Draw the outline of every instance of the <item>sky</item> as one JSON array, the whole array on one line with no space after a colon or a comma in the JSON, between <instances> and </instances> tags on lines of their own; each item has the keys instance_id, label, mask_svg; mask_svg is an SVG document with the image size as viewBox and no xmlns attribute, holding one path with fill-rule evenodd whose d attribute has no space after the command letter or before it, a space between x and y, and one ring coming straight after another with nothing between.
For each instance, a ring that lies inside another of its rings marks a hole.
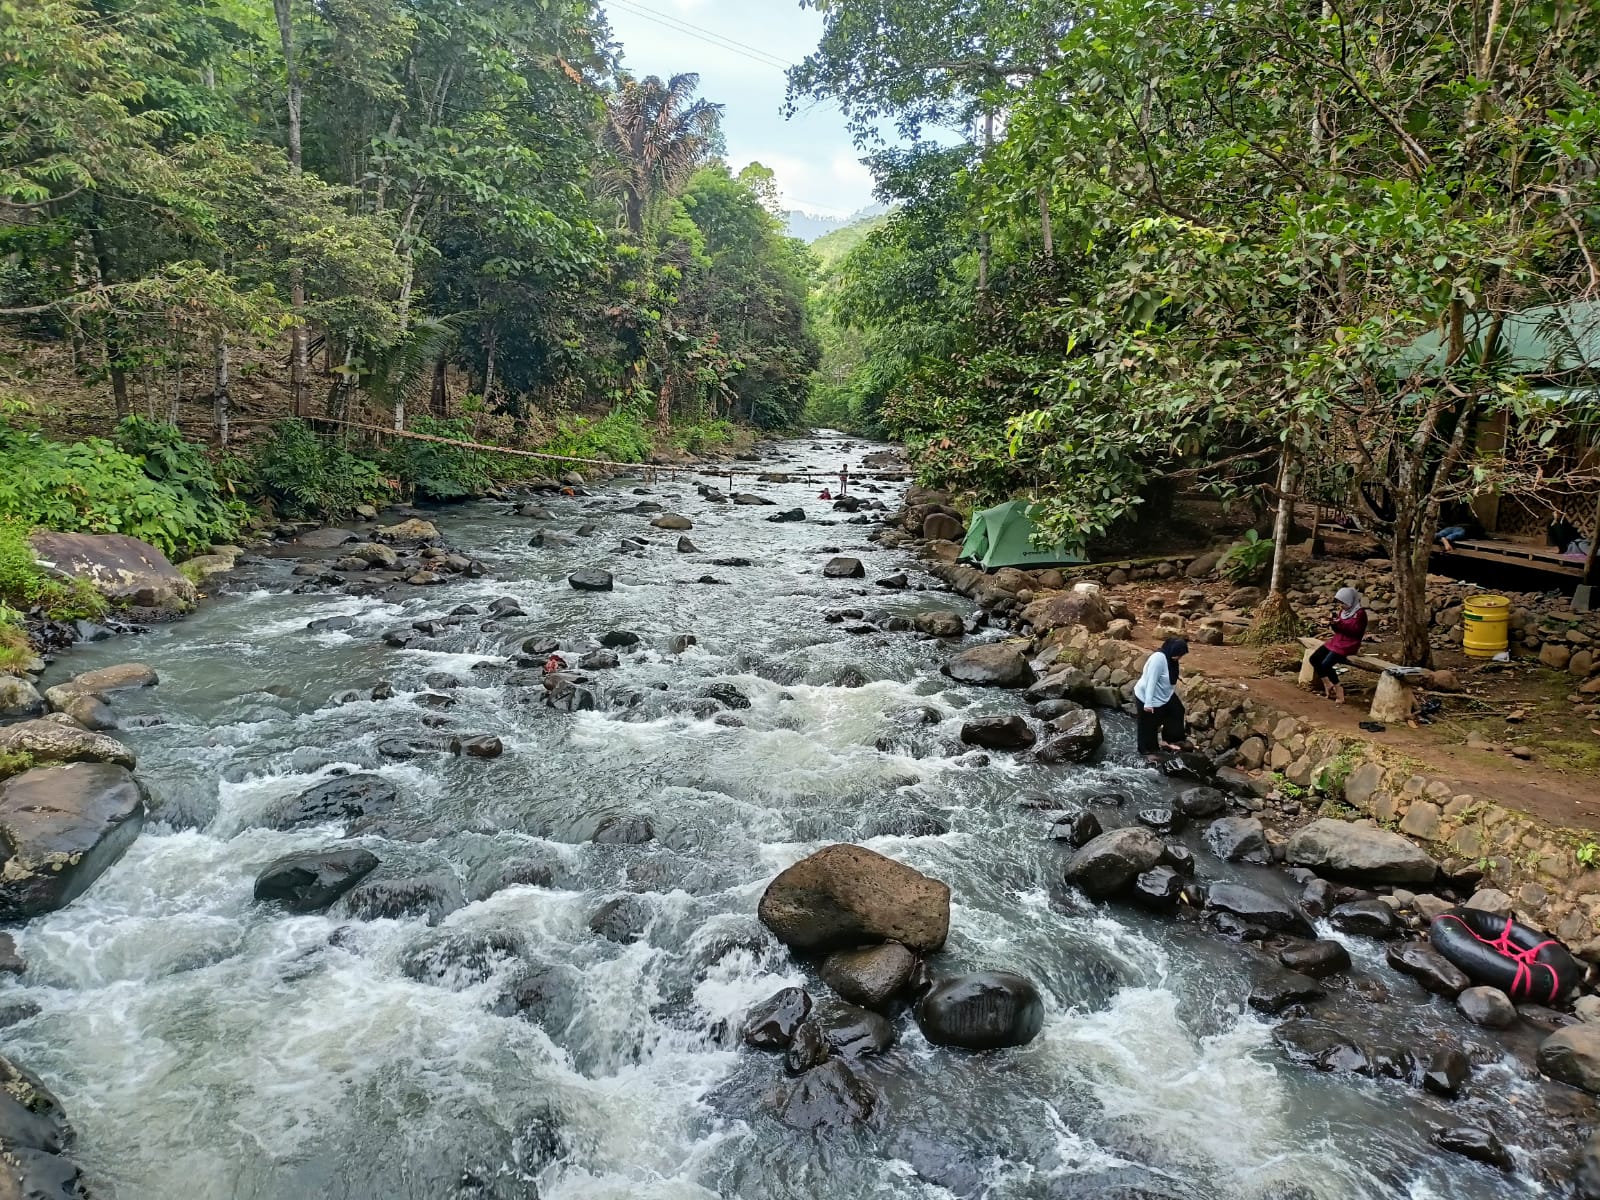
<instances>
[{"instance_id":1,"label":"sky","mask_svg":"<svg viewBox=\"0 0 1600 1200\"><path fill-rule=\"evenodd\" d=\"M801 9L796 0L603 0L616 40L621 44L623 67L634 74L667 76L691 70L701 76L700 95L723 106L723 125L729 164L736 171L754 160L774 169L784 206L820 216L842 218L874 204L871 174L861 162L836 104L808 107L789 119L784 118L785 66L797 63L816 46L824 22L814 9Z\"/></svg>"}]
</instances>

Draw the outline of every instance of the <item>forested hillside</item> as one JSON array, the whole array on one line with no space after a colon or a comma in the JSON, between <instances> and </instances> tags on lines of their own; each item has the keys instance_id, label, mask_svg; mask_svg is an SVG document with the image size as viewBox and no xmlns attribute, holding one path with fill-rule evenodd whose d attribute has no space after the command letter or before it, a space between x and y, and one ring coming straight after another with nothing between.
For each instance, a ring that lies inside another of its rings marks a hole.
<instances>
[{"instance_id":1,"label":"forested hillside","mask_svg":"<svg viewBox=\"0 0 1600 1200\"><path fill-rule=\"evenodd\" d=\"M49 410L77 433L102 400L106 420L138 413L217 435L266 409L400 426L419 410L471 419L478 435L537 441L579 413L671 437L672 424L734 418L773 428L797 419L817 350L804 322L809 269L803 248L784 237L766 173L735 177L720 160L719 106L696 96L696 76L635 79L619 71L601 6L588 0L435 2L428 0L229 0L23 0L0 8L0 325L6 405L13 413Z\"/></svg>"},{"instance_id":2,"label":"forested hillside","mask_svg":"<svg viewBox=\"0 0 1600 1200\"><path fill-rule=\"evenodd\" d=\"M862 347L849 378L829 382L858 422L910 439L926 480L984 500L1027 489L1047 501L1051 530L1082 546L1183 486L1373 501L1365 516L1390 541L1406 628L1414 632L1431 538L1444 506L1486 491L1593 487L1593 461L1579 460L1597 408L1540 384L1594 381L1594 357L1560 342L1569 319L1548 320L1552 350L1539 363L1505 352L1508 321L1598 295L1596 179L1600 162L1600 24L1587 0L1504 5L1495 0L1289 5L1273 0L1113 0L1105 4L839 0L826 6L821 46L790 74L793 104L836 100L852 119L894 215L841 263L829 307Z\"/></svg>"}]
</instances>

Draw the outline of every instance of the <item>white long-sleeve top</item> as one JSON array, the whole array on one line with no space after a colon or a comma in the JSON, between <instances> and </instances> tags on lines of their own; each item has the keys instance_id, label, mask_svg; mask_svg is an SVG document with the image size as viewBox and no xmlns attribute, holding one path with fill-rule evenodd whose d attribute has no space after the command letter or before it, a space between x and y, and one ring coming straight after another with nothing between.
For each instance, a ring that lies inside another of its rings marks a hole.
<instances>
[{"instance_id":1,"label":"white long-sleeve top","mask_svg":"<svg viewBox=\"0 0 1600 1200\"><path fill-rule=\"evenodd\" d=\"M1134 690L1135 697L1143 707L1153 709L1161 707L1173 698L1174 686L1171 679L1168 660L1165 654L1158 651L1149 656Z\"/></svg>"}]
</instances>

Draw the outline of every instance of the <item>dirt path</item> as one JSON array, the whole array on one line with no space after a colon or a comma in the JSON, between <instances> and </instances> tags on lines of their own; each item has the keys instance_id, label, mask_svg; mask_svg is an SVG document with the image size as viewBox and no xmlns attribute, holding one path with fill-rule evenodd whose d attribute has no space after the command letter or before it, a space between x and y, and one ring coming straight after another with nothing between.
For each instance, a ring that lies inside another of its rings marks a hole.
<instances>
[{"instance_id":1,"label":"dirt path","mask_svg":"<svg viewBox=\"0 0 1600 1200\"><path fill-rule=\"evenodd\" d=\"M1463 791L1480 794L1553 823L1600 831L1600 782L1591 775L1551 768L1535 762L1521 761L1503 753L1473 749L1448 739L1454 734L1441 726L1391 727L1382 734L1362 731L1358 723L1366 719L1372 684L1352 670L1350 702L1342 708L1300 687L1293 676L1263 675L1258 648L1194 645L1184 663L1185 672L1242 687L1260 702L1308 720L1339 735L1365 740L1416 760L1419 772L1461 782ZM1146 634L1134 640L1152 650L1160 641Z\"/></svg>"}]
</instances>

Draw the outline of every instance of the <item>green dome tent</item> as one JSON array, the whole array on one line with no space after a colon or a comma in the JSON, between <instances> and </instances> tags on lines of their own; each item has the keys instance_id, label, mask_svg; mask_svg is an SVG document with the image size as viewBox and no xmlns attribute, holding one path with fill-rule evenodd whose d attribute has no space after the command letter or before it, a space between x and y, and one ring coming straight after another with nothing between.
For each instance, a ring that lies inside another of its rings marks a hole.
<instances>
[{"instance_id":1,"label":"green dome tent","mask_svg":"<svg viewBox=\"0 0 1600 1200\"><path fill-rule=\"evenodd\" d=\"M1034 546L1033 537L1036 527L1029 515L1030 504L1022 501L1009 501L973 514L967 536L962 546L958 561L974 563L989 572L1004 567L1037 569L1077 564L1087 560L1072 554L1061 544L1041 549Z\"/></svg>"}]
</instances>

